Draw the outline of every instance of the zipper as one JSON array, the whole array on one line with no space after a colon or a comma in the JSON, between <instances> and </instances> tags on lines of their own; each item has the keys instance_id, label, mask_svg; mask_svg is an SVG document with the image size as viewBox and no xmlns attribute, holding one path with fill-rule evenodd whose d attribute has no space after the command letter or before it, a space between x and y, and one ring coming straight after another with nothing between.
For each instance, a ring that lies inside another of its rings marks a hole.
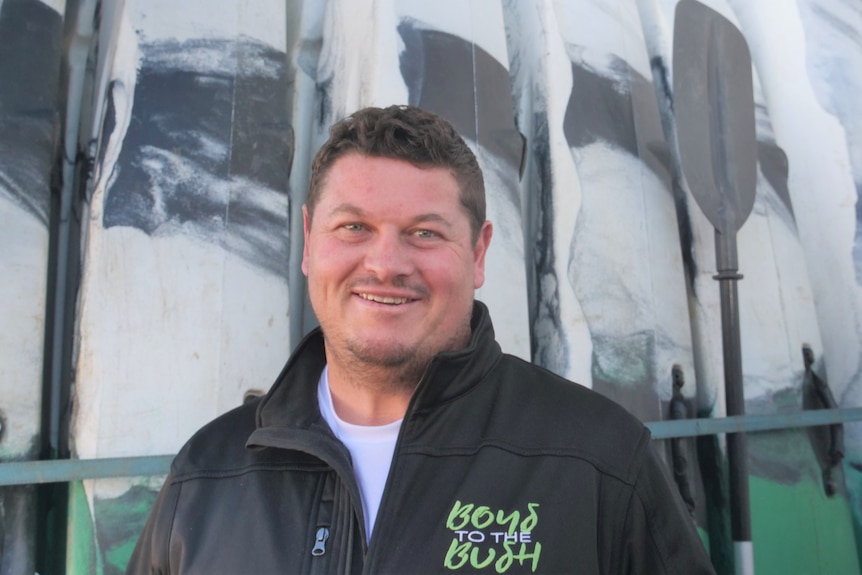
<instances>
[{"instance_id":1,"label":"zipper","mask_svg":"<svg viewBox=\"0 0 862 575\"><path fill-rule=\"evenodd\" d=\"M391 460L389 474L385 484L370 544L365 550L364 564L362 573L370 573L376 570L375 560L378 553L376 549L380 547L381 543L374 544L376 540L384 538L388 540L390 537L387 532L389 513L388 514L389 500L393 497L390 492L394 489L392 485L397 471L397 463L402 444L420 397L421 392L435 373L439 362L439 358L434 358L427 366L410 400L406 409Z\"/></svg>"},{"instance_id":2,"label":"zipper","mask_svg":"<svg viewBox=\"0 0 862 575\"><path fill-rule=\"evenodd\" d=\"M328 527L319 527L316 532L314 545L311 552L312 556L317 557L323 556L326 552L326 543L330 535L330 531Z\"/></svg>"},{"instance_id":3,"label":"zipper","mask_svg":"<svg viewBox=\"0 0 862 575\"><path fill-rule=\"evenodd\" d=\"M336 543L335 539L328 545L329 540L332 536L332 528L338 524L333 522L334 486L334 472L330 470L323 477L317 494L318 502L317 516L314 520L316 524L311 552L311 560L310 572L317 574L329 573L332 569L328 566L332 563L331 557L332 553L326 553L340 546L331 547Z\"/></svg>"}]
</instances>

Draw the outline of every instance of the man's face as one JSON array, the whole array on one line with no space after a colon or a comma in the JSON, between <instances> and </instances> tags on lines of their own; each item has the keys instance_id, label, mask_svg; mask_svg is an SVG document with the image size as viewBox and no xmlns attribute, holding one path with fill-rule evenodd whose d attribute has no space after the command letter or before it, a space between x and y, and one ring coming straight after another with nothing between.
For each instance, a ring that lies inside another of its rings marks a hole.
<instances>
[{"instance_id":1,"label":"man's face","mask_svg":"<svg viewBox=\"0 0 862 575\"><path fill-rule=\"evenodd\" d=\"M459 200L459 186L447 168L418 168L405 161L351 153L335 161L326 178L311 222L304 206L305 247L302 268L307 277L311 303L324 332L328 358L421 372L435 353L463 348L469 340L474 290L484 283L484 261L491 234L491 223L485 222L474 244L469 219Z\"/></svg>"}]
</instances>

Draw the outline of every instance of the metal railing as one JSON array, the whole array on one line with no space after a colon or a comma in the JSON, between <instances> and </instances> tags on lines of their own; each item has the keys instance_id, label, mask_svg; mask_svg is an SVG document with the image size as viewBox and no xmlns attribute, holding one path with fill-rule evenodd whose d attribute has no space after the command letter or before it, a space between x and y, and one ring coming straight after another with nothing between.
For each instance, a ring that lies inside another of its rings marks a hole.
<instances>
[{"instance_id":1,"label":"metal railing","mask_svg":"<svg viewBox=\"0 0 862 575\"><path fill-rule=\"evenodd\" d=\"M167 475L174 455L156 455L112 458L24 461L0 463L0 487L4 486L66 482L90 479ZM782 414L745 415L733 417L692 419L649 422L645 424L650 430L654 439L658 440L742 432L748 433L783 430L848 423L862 421L862 407L833 409L813 410Z\"/></svg>"}]
</instances>

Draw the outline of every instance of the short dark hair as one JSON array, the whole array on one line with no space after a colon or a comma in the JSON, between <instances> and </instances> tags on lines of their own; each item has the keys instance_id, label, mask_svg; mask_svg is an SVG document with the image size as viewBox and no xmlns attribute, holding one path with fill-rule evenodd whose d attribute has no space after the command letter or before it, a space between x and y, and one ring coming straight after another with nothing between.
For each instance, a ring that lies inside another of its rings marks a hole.
<instances>
[{"instance_id":1,"label":"short dark hair","mask_svg":"<svg viewBox=\"0 0 862 575\"><path fill-rule=\"evenodd\" d=\"M382 157L407 161L418 167L441 167L449 169L460 187L460 200L470 219L472 235L475 242L486 217L486 207L483 175L474 154L449 122L434 114L413 106L396 105L385 108L369 107L360 110L333 125L330 130L330 137L317 153L313 161L306 203L310 220L317 204L328 172L338 159L352 152L372 157Z\"/></svg>"}]
</instances>

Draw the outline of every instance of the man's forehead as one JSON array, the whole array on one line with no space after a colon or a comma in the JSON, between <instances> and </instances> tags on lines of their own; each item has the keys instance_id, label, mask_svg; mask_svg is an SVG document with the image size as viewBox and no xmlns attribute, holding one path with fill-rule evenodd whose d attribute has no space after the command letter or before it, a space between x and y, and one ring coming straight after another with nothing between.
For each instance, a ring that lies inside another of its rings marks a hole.
<instances>
[{"instance_id":1,"label":"man's forehead","mask_svg":"<svg viewBox=\"0 0 862 575\"><path fill-rule=\"evenodd\" d=\"M321 182L319 193L320 197L350 195L354 192L374 188L381 192L391 186L390 192L429 191L454 192L456 197L461 194L460 185L451 170L443 166L422 166L402 159L379 156L367 156L356 153L350 153L338 159L330 168ZM404 183L408 184L406 188L401 187Z\"/></svg>"}]
</instances>

